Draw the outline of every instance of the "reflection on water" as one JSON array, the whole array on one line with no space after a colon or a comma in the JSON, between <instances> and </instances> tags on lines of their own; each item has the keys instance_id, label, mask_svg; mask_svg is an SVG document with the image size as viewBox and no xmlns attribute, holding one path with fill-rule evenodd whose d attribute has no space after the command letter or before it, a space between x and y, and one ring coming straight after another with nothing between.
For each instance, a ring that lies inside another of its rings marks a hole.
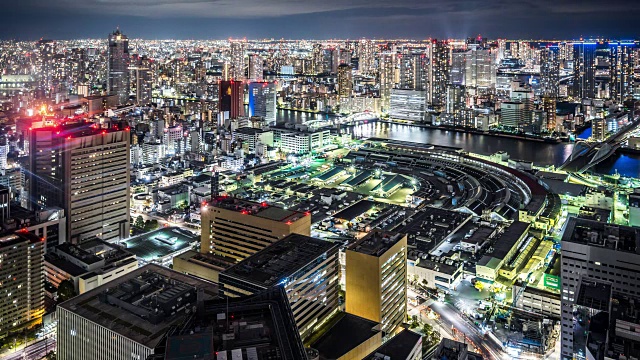
<instances>
[{"instance_id":1,"label":"reflection on water","mask_svg":"<svg viewBox=\"0 0 640 360\"><path fill-rule=\"evenodd\" d=\"M346 129L358 137L376 137L430 144L463 148L468 151L485 155L489 155L501 150L508 152L513 159L519 159L533 162L539 165L560 165L570 156L574 144L568 143L554 144L521 140L484 135L418 127L407 125L372 122ZM622 176L640 177L640 156L615 155L597 166L595 172L606 174L612 174L617 170ZM326 115L278 110L278 120L284 122L291 121L299 123L319 118L325 118ZM579 137L586 136L589 131L584 131Z\"/></svg>"},{"instance_id":2,"label":"reflection on water","mask_svg":"<svg viewBox=\"0 0 640 360\"><path fill-rule=\"evenodd\" d=\"M352 131L356 137L377 137L428 144L463 148L468 151L486 155L492 154L502 150L508 152L512 158L530 161L542 165L560 164L570 155L573 148L573 144L564 143L560 144L553 144L498 137L485 135L435 129L424 128L398 124L376 123L357 125Z\"/></svg>"}]
</instances>

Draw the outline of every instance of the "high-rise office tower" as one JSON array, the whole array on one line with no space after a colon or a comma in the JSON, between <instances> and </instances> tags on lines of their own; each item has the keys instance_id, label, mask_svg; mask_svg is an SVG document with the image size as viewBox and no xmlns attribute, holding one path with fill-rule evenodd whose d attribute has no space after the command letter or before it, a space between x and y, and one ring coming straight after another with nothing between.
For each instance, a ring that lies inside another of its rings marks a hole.
<instances>
[{"instance_id":1,"label":"high-rise office tower","mask_svg":"<svg viewBox=\"0 0 640 360\"><path fill-rule=\"evenodd\" d=\"M450 83L454 85L465 85L466 59L468 51L463 49L457 49L454 51L452 51L451 58Z\"/></svg>"},{"instance_id":2,"label":"high-rise office tower","mask_svg":"<svg viewBox=\"0 0 640 360\"><path fill-rule=\"evenodd\" d=\"M348 247L346 251L346 312L374 321L381 323L384 333L392 333L405 321L407 309L407 238L404 234L385 232L378 230L374 230Z\"/></svg>"},{"instance_id":3,"label":"high-rise office tower","mask_svg":"<svg viewBox=\"0 0 640 360\"><path fill-rule=\"evenodd\" d=\"M353 85L352 72L351 65L343 64L338 67L337 73L338 77L338 93L340 97L346 98L351 97Z\"/></svg>"},{"instance_id":4,"label":"high-rise office tower","mask_svg":"<svg viewBox=\"0 0 640 360\"><path fill-rule=\"evenodd\" d=\"M338 283L339 277L338 244L298 234L292 234L269 246L219 274L219 284L221 293L225 296L234 297L259 293L275 286L282 286L286 291L300 336L304 339L311 335L320 324L338 310ZM265 278L265 274L269 274L269 278Z\"/></svg>"},{"instance_id":5,"label":"high-rise office tower","mask_svg":"<svg viewBox=\"0 0 640 360\"><path fill-rule=\"evenodd\" d=\"M585 337L585 324L587 319L583 318L577 321L574 307L583 302L583 288L581 284L588 282L603 282L609 284L613 292L628 296L638 296L637 280L640 276L640 255L637 245L640 241L640 229L592 220L577 218L570 218L566 226L562 241L562 251L561 256L562 264L561 289L562 293L561 348L561 359L575 359L577 353L584 353ZM601 293L598 297L609 301L611 297Z\"/></svg>"},{"instance_id":6,"label":"high-rise office tower","mask_svg":"<svg viewBox=\"0 0 640 360\"><path fill-rule=\"evenodd\" d=\"M129 129L101 129L90 123L32 129L30 141L30 171L28 176L29 192L33 207L40 208L56 206L64 209L67 219L67 238L73 243L79 243L94 236L107 241L129 237L130 208L129 210L130 157L129 150L130 138Z\"/></svg>"},{"instance_id":7,"label":"high-rise office tower","mask_svg":"<svg viewBox=\"0 0 640 360\"><path fill-rule=\"evenodd\" d=\"M594 98L596 94L595 83L595 66L596 50L597 43L593 42L586 42L582 41L573 44L573 59L574 68L572 94L575 98Z\"/></svg>"},{"instance_id":8,"label":"high-rise office tower","mask_svg":"<svg viewBox=\"0 0 640 360\"><path fill-rule=\"evenodd\" d=\"M251 118L255 116L264 118L267 124L275 124L276 118L276 88L274 83L266 82L251 82L248 89L249 93L249 99L248 114Z\"/></svg>"},{"instance_id":9,"label":"high-rise office tower","mask_svg":"<svg viewBox=\"0 0 640 360\"><path fill-rule=\"evenodd\" d=\"M380 90L381 106L383 110L388 110L390 105L391 90L394 86L395 82L395 54L387 53L381 55L379 59L379 80Z\"/></svg>"},{"instance_id":10,"label":"high-rise office tower","mask_svg":"<svg viewBox=\"0 0 640 360\"><path fill-rule=\"evenodd\" d=\"M218 94L219 100L218 104L220 113L224 113L227 112L230 120L244 115L243 96L244 89L242 81L229 80L231 81L220 81Z\"/></svg>"},{"instance_id":11,"label":"high-rise office tower","mask_svg":"<svg viewBox=\"0 0 640 360\"><path fill-rule=\"evenodd\" d=\"M117 102L119 105L126 104L128 100L130 88L129 79L129 63L130 59L128 38L117 29L114 33L110 34L108 40L108 86L107 90L109 94L117 96Z\"/></svg>"},{"instance_id":12,"label":"high-rise office tower","mask_svg":"<svg viewBox=\"0 0 640 360\"><path fill-rule=\"evenodd\" d=\"M466 87L470 87L478 89L487 89L495 87L496 81L496 76L495 53L492 49L478 47L465 53L465 80L464 84Z\"/></svg>"},{"instance_id":13,"label":"high-rise office tower","mask_svg":"<svg viewBox=\"0 0 640 360\"><path fill-rule=\"evenodd\" d=\"M541 62L540 65L540 87L542 96L546 96L552 98L557 98L559 95L559 76L560 64L558 54L558 47L551 48L547 47L542 49L541 48L540 57Z\"/></svg>"},{"instance_id":14,"label":"high-rise office tower","mask_svg":"<svg viewBox=\"0 0 640 360\"><path fill-rule=\"evenodd\" d=\"M130 69L133 76L133 83L135 87L136 104L141 105L146 105L151 102L152 92L152 76L151 63L149 59L145 57L139 57L134 60Z\"/></svg>"},{"instance_id":15,"label":"high-rise office tower","mask_svg":"<svg viewBox=\"0 0 640 360\"><path fill-rule=\"evenodd\" d=\"M44 314L44 243L43 239L25 230L21 230L13 233L0 234L0 258L2 266L0 266L0 276L2 283L0 290L0 333L5 333L12 329L39 318Z\"/></svg>"},{"instance_id":16,"label":"high-rise office tower","mask_svg":"<svg viewBox=\"0 0 640 360\"><path fill-rule=\"evenodd\" d=\"M213 202L202 209L202 226L201 253L211 253L231 259L237 262L241 261L290 234L295 233L310 236L310 216L304 213L284 209L264 203L257 203L229 197L217 197Z\"/></svg>"},{"instance_id":17,"label":"high-rise office tower","mask_svg":"<svg viewBox=\"0 0 640 360\"><path fill-rule=\"evenodd\" d=\"M264 75L263 76L264 70L264 60L260 55L256 54L249 55L249 68L248 72L249 76L249 80L259 82L263 81Z\"/></svg>"},{"instance_id":18,"label":"high-rise office tower","mask_svg":"<svg viewBox=\"0 0 640 360\"><path fill-rule=\"evenodd\" d=\"M432 43L432 54L430 72L430 90L428 91L430 98L430 103L436 108L440 108L444 106L446 102L446 91L450 76L450 48L446 41L442 41L434 40Z\"/></svg>"},{"instance_id":19,"label":"high-rise office tower","mask_svg":"<svg viewBox=\"0 0 640 360\"><path fill-rule=\"evenodd\" d=\"M235 40L230 42L231 73L231 79L237 81L241 81L245 79L245 55L246 41L240 40Z\"/></svg>"}]
</instances>

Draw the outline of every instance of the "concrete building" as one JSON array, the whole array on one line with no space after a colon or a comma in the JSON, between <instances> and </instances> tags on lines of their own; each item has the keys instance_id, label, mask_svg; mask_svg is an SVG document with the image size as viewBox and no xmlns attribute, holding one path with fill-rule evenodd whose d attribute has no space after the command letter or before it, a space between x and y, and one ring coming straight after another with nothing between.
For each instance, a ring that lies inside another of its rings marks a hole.
<instances>
[{"instance_id":1,"label":"concrete building","mask_svg":"<svg viewBox=\"0 0 640 360\"><path fill-rule=\"evenodd\" d=\"M633 193L629 195L629 225L637 227L640 227L640 188L636 188Z\"/></svg>"},{"instance_id":2,"label":"concrete building","mask_svg":"<svg viewBox=\"0 0 640 360\"><path fill-rule=\"evenodd\" d=\"M57 357L62 360L83 360L87 359L104 360L142 360L156 353L156 348L165 344L167 334L175 325L184 323L202 301L216 299L217 293L215 285L197 279L157 265L147 265L115 280L64 302L57 307Z\"/></svg>"},{"instance_id":3,"label":"concrete building","mask_svg":"<svg viewBox=\"0 0 640 360\"><path fill-rule=\"evenodd\" d=\"M257 146L259 143L268 146L273 146L273 132L254 128L250 127L241 127L234 131L233 132L233 139L242 141L244 146L245 143L248 151L253 152L255 151Z\"/></svg>"},{"instance_id":4,"label":"concrete building","mask_svg":"<svg viewBox=\"0 0 640 360\"><path fill-rule=\"evenodd\" d=\"M310 236L311 216L304 213L288 210L262 203L251 202L229 197L218 197L210 204L202 208L201 215L202 230L201 247L201 253L211 253L228 258L233 259L237 262L241 261L290 234L294 233Z\"/></svg>"},{"instance_id":5,"label":"concrete building","mask_svg":"<svg viewBox=\"0 0 640 360\"><path fill-rule=\"evenodd\" d=\"M409 275L414 275L419 283L424 284L430 288L439 289L449 292L450 291L457 287L461 279L463 270L461 262L456 261L449 259L445 259L441 261L436 261L429 259L424 259L418 258L414 267L410 267Z\"/></svg>"},{"instance_id":6,"label":"concrete building","mask_svg":"<svg viewBox=\"0 0 640 360\"><path fill-rule=\"evenodd\" d=\"M0 259L3 263L0 267L0 276L2 283L0 290L0 334L5 334L12 329L43 317L44 311L44 243L43 239L25 230L0 234Z\"/></svg>"},{"instance_id":7,"label":"concrete building","mask_svg":"<svg viewBox=\"0 0 640 360\"><path fill-rule=\"evenodd\" d=\"M93 239L78 245L66 243L54 247L45 256L45 271L47 281L57 287L61 281L70 280L74 283L76 292L80 294L123 276L139 267L135 255L116 246L97 239Z\"/></svg>"},{"instance_id":8,"label":"concrete building","mask_svg":"<svg viewBox=\"0 0 640 360\"><path fill-rule=\"evenodd\" d=\"M339 245L334 243L298 234L292 234L254 254L218 275L221 294L228 297L236 297L255 294L274 286L282 286L286 291L296 323L302 339L306 338L315 331L317 326L332 315L338 310L338 284L339 274L338 253Z\"/></svg>"},{"instance_id":9,"label":"concrete building","mask_svg":"<svg viewBox=\"0 0 640 360\"><path fill-rule=\"evenodd\" d=\"M96 237L106 240L118 240L129 236L130 213L129 208L130 158L129 149L130 135L128 129L101 129L90 123L80 123L66 126L38 128L31 131L30 144L30 171L27 178L32 208L59 207L63 209L67 218L67 239L73 243L79 243L86 239Z\"/></svg>"},{"instance_id":10,"label":"concrete building","mask_svg":"<svg viewBox=\"0 0 640 360\"><path fill-rule=\"evenodd\" d=\"M424 121L426 108L426 92L422 91L408 90L392 89L390 93L390 103L389 114L390 118L395 119L413 121ZM446 96L446 90L445 92L445 98Z\"/></svg>"},{"instance_id":11,"label":"concrete building","mask_svg":"<svg viewBox=\"0 0 640 360\"><path fill-rule=\"evenodd\" d=\"M374 230L348 247L346 251L346 312L381 323L382 331L386 333L393 333L406 318L407 304L407 237L403 234Z\"/></svg>"},{"instance_id":12,"label":"concrete building","mask_svg":"<svg viewBox=\"0 0 640 360\"><path fill-rule=\"evenodd\" d=\"M306 132L290 132L281 134L280 140L281 142L281 149L283 153L302 155L307 154L313 151L317 151L332 143L331 142L331 137L330 130L316 130L318 131Z\"/></svg>"},{"instance_id":13,"label":"concrete building","mask_svg":"<svg viewBox=\"0 0 640 360\"><path fill-rule=\"evenodd\" d=\"M188 251L173 258L173 270L189 275L213 282L217 284L219 281L219 274L226 269L232 266L235 262L231 262L224 258L210 254L206 254L194 251Z\"/></svg>"},{"instance_id":14,"label":"concrete building","mask_svg":"<svg viewBox=\"0 0 640 360\"><path fill-rule=\"evenodd\" d=\"M636 296L640 295L636 280L640 278L640 255L637 244L640 243L640 229L636 228L578 218L569 218L562 240L562 275L561 279L562 303L562 327L561 331L562 359L571 359L578 349L574 345L574 307L578 302L581 282L603 282L609 285L614 292L629 296Z\"/></svg>"},{"instance_id":15,"label":"concrete building","mask_svg":"<svg viewBox=\"0 0 640 360\"><path fill-rule=\"evenodd\" d=\"M476 264L476 275L480 280L492 283L501 275L500 270L508 270L508 275L518 272L508 265L512 264L518 256L524 256L517 250L522 246L523 242L530 238L528 235L530 224L516 221L509 226L503 233L496 237L491 246L493 248L493 252L487 252ZM522 267L526 265L524 262L518 262ZM506 266L509 269L502 269Z\"/></svg>"},{"instance_id":16,"label":"concrete building","mask_svg":"<svg viewBox=\"0 0 640 360\"><path fill-rule=\"evenodd\" d=\"M362 360L369 354L382 345L382 333L379 323L347 313L339 313L335 322L318 340L311 344L311 348L317 350L316 359L357 360Z\"/></svg>"}]
</instances>

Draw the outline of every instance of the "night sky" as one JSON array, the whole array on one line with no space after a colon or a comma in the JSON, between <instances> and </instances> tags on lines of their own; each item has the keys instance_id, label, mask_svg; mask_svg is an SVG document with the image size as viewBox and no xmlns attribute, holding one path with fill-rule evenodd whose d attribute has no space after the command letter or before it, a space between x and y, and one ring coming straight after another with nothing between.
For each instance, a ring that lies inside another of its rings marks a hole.
<instances>
[{"instance_id":1,"label":"night sky","mask_svg":"<svg viewBox=\"0 0 640 360\"><path fill-rule=\"evenodd\" d=\"M481 35L492 38L557 38L602 37L630 39L640 37L640 0L376 0L2 0L0 4L0 39L32 40L40 38L59 39L88 38L103 38L118 25L131 38L160 39L224 39L229 37L302 39L359 38L410 38L421 39L430 37L455 38Z\"/></svg>"}]
</instances>

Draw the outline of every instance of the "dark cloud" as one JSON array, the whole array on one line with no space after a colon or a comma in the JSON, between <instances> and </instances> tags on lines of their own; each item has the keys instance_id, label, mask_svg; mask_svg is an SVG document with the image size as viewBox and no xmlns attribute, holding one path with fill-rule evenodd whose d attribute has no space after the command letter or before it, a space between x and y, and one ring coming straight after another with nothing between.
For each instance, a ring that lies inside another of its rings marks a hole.
<instances>
[{"instance_id":1,"label":"dark cloud","mask_svg":"<svg viewBox=\"0 0 640 360\"><path fill-rule=\"evenodd\" d=\"M290 38L313 38L404 37L418 38L435 37L461 37L482 34L490 37L567 38L583 36L635 37L639 34L634 24L640 13L640 1L612 0L604 2L599 0L408 0L161 0L23 0L3 4L0 13L0 37L30 39L42 37L57 38L102 37L119 24L131 37L154 38L226 38L232 36Z\"/></svg>"}]
</instances>

